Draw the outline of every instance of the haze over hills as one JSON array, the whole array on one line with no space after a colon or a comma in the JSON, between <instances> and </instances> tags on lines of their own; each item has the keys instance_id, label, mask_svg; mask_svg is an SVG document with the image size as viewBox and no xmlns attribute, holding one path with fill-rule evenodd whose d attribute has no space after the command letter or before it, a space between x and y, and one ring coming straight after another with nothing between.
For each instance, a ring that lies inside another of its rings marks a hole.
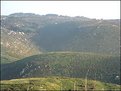
<instances>
[{"instance_id":1,"label":"haze over hills","mask_svg":"<svg viewBox=\"0 0 121 91\"><path fill-rule=\"evenodd\" d=\"M85 79L88 73L88 79L96 80L108 83L120 84L120 19L111 20L93 19L78 16L76 17L63 16L55 14L39 15L32 13L15 13L7 16L1 16L1 74L1 80L34 77L59 76L59 77L63 76L68 77L81 78Z\"/></svg>"},{"instance_id":2,"label":"haze over hills","mask_svg":"<svg viewBox=\"0 0 121 91\"><path fill-rule=\"evenodd\" d=\"M120 40L120 29L119 25L120 20L101 20L91 19L84 17L75 17L63 16L59 16L55 14L39 15L38 15L31 13L15 13L8 16L2 16L1 19L1 27L2 35L1 44L3 49L9 48L6 51L9 55L14 54L17 56L21 56L22 55L23 57L37 53L41 52L62 51L68 51L89 52L104 53L117 55L119 54Z\"/></svg>"}]
</instances>

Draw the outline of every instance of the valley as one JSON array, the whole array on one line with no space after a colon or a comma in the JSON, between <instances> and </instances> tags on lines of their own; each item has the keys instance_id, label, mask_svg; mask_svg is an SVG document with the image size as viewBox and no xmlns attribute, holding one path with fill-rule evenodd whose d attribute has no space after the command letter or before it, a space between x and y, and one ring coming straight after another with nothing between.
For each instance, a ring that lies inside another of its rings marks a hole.
<instances>
[{"instance_id":1,"label":"valley","mask_svg":"<svg viewBox=\"0 0 121 91\"><path fill-rule=\"evenodd\" d=\"M1 16L1 71L0 69L1 75L1 83L2 91L26 91L57 90L65 90L69 91L74 90L79 90L83 91L92 90L90 91L99 90L106 90L115 91L120 90L120 77L121 79L120 72L121 68L120 67L120 20L118 19L102 20L104 19L92 19L82 16L73 17L54 14L39 15L32 13L15 13L7 16ZM87 80L87 85L85 84Z\"/></svg>"}]
</instances>

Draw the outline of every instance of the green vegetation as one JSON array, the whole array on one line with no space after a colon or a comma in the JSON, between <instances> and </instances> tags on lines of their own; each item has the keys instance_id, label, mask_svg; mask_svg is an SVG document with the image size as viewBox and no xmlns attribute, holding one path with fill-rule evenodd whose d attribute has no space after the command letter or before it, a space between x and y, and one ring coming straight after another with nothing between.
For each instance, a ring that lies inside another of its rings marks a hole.
<instances>
[{"instance_id":1,"label":"green vegetation","mask_svg":"<svg viewBox=\"0 0 121 91\"><path fill-rule=\"evenodd\" d=\"M88 75L86 76L90 79L93 79L111 83L115 83L120 84L120 57L116 56L109 55L103 54L105 55L91 53L77 52L50 52L52 53L48 53L27 57L23 59L12 63L6 64L1 65L2 74L1 75L2 79L9 79L27 77L36 77L55 76L61 76L72 77L85 78L87 73Z\"/></svg>"},{"instance_id":2,"label":"green vegetation","mask_svg":"<svg viewBox=\"0 0 121 91\"><path fill-rule=\"evenodd\" d=\"M1 64L4 64L13 62L19 60L18 58L15 58L8 55L1 55Z\"/></svg>"},{"instance_id":3,"label":"green vegetation","mask_svg":"<svg viewBox=\"0 0 121 91\"><path fill-rule=\"evenodd\" d=\"M86 86L85 84L85 80L80 78L76 78L60 77L44 77L42 78L31 78L17 79L9 80L1 81L1 91L7 91L5 90L14 91L34 91L49 90L61 90L59 91L63 90L70 91L72 90L85 91L85 87L88 87L86 88L88 91L91 90L89 91L99 90L103 90L116 91L120 90L120 85L105 83L99 81L91 80L87 80L88 84Z\"/></svg>"},{"instance_id":4,"label":"green vegetation","mask_svg":"<svg viewBox=\"0 0 121 91\"><path fill-rule=\"evenodd\" d=\"M80 89L84 90L89 89L97 90L102 89L115 91L113 90L119 89L120 79L120 50L120 19L110 20L103 20L91 19L84 17L79 17L59 16L55 14L38 15L31 13L16 13L6 16L1 16L1 68L0 72L1 74L1 81L2 90L6 91L27 91L31 91L43 89L52 90L68 90L70 91L76 89ZM15 80L9 80L13 78Z\"/></svg>"}]
</instances>

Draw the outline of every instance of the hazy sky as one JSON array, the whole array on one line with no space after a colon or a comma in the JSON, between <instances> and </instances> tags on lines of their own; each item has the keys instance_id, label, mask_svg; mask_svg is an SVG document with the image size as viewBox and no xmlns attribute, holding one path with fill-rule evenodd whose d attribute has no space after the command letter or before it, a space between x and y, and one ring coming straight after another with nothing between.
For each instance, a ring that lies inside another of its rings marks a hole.
<instances>
[{"instance_id":1,"label":"hazy sky","mask_svg":"<svg viewBox=\"0 0 121 91\"><path fill-rule=\"evenodd\" d=\"M101 19L101 18L106 19L119 19L120 17L120 1L1 1L1 14L4 15L8 15L12 13L22 12L25 13L34 13L38 14L43 15L50 13L62 15L73 16L85 16L85 17Z\"/></svg>"}]
</instances>

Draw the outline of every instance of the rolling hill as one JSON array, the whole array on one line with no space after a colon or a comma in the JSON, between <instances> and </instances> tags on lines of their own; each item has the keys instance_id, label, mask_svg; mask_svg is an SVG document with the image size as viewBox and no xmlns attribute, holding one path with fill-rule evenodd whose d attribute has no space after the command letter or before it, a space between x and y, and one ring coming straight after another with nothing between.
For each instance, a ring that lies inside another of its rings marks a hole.
<instances>
[{"instance_id":1,"label":"rolling hill","mask_svg":"<svg viewBox=\"0 0 121 91\"><path fill-rule=\"evenodd\" d=\"M5 64L1 65L1 79L12 79L21 78L32 77L36 77L55 76L61 76L72 77L77 78L75 77L81 78L85 78L86 76L90 79L93 79L102 81L110 83L113 83L120 84L120 58L119 56L105 55L90 53L86 53L62 52L52 53L54 52L50 53L48 53L27 57L21 60L7 64Z\"/></svg>"}]
</instances>

